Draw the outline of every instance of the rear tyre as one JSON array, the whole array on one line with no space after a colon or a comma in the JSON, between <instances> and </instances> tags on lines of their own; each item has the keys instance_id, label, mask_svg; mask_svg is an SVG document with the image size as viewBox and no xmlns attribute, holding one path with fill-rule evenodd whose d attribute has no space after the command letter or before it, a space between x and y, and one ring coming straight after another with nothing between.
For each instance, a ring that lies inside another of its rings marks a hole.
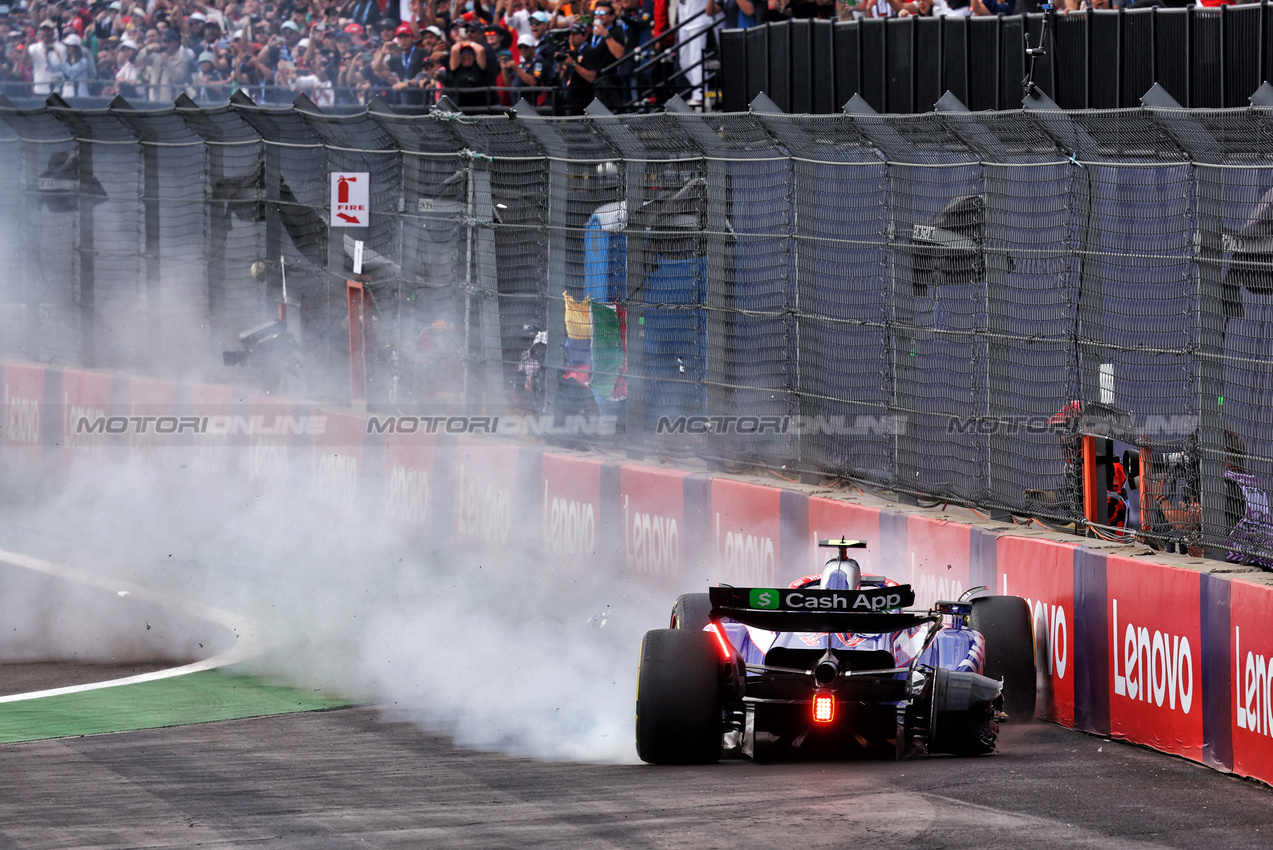
<instances>
[{"instance_id":1,"label":"rear tyre","mask_svg":"<svg viewBox=\"0 0 1273 850\"><path fill-rule=\"evenodd\" d=\"M702 631L710 622L710 613L712 606L708 593L690 593L679 596L675 603L671 617L670 628L697 631Z\"/></svg>"},{"instance_id":2,"label":"rear tyre","mask_svg":"<svg viewBox=\"0 0 1273 850\"><path fill-rule=\"evenodd\" d=\"M721 659L712 635L703 631L682 629L648 631L642 642L636 708L636 745L638 755L643 761L654 764L703 764L717 762L721 755L722 733L720 699Z\"/></svg>"},{"instance_id":3,"label":"rear tyre","mask_svg":"<svg viewBox=\"0 0 1273 850\"><path fill-rule=\"evenodd\" d=\"M1010 719L1027 720L1034 716L1037 689L1034 640L1029 607L1023 598L1013 596L987 596L972 600L972 609L968 626L984 635L986 643L984 676L994 679L1002 679L1004 708Z\"/></svg>"},{"instance_id":4,"label":"rear tyre","mask_svg":"<svg viewBox=\"0 0 1273 850\"><path fill-rule=\"evenodd\" d=\"M930 753L945 753L962 756L984 755L995 752L999 728L995 712L1003 704L998 681L973 673L936 669L930 684L930 707L928 749Z\"/></svg>"}]
</instances>

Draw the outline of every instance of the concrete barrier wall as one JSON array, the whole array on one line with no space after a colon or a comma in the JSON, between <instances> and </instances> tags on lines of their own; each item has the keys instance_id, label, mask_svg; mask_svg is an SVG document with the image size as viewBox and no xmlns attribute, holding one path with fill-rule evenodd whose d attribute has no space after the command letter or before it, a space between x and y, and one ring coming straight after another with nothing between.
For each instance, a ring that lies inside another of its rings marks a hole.
<instances>
[{"instance_id":1,"label":"concrete barrier wall","mask_svg":"<svg viewBox=\"0 0 1273 850\"><path fill-rule=\"evenodd\" d=\"M843 535L868 540L863 570L914 584L920 605L954 597L977 584L1025 598L1033 611L1040 680L1038 716L1068 726L1137 743L1273 783L1273 589L1263 574L1236 575L1232 565L1169 556L1151 561L1142 549L1105 543L1086 544L1059 534L880 504L857 495L548 450L525 442L449 432L445 421L391 428L370 418L216 387L183 385L19 364L4 364L0 436L5 463L55 475L83 459L119 450L157 460L179 443L205 473L245 477L262 489L300 485L340 511L388 518L414 533L422 546L520 547L581 568L602 564L624 580L674 595L721 581L737 585L780 585L819 571L825 555L814 545L818 538ZM79 418L171 417L144 433L75 433ZM157 434L185 417L195 417L198 433Z\"/></svg>"}]
</instances>

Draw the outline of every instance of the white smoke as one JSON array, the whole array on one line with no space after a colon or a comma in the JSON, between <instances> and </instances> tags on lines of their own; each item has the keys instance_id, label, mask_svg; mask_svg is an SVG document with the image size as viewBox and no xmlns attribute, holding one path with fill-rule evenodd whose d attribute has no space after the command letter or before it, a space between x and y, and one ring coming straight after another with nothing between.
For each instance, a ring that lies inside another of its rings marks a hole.
<instances>
[{"instance_id":1,"label":"white smoke","mask_svg":"<svg viewBox=\"0 0 1273 850\"><path fill-rule=\"evenodd\" d=\"M275 647L248 667L252 672L278 675L298 687L327 689L382 706L387 716L451 735L457 744L539 758L615 762L635 762L633 735L637 655L643 631L665 625L671 599L624 582L611 564L593 563L572 567L537 557L534 544L523 536L501 551L441 550L382 521L328 508L296 490L262 491L241 477L219 478L198 474L190 458L175 450L144 461L108 449L97 460L45 479L44 492L30 498L32 479L9 471L7 521L0 545L255 618ZM88 612L65 626L87 634L110 634L110 625ZM53 617L67 595L50 586L41 600ZM48 655L56 658L59 643L48 641Z\"/></svg>"}]
</instances>

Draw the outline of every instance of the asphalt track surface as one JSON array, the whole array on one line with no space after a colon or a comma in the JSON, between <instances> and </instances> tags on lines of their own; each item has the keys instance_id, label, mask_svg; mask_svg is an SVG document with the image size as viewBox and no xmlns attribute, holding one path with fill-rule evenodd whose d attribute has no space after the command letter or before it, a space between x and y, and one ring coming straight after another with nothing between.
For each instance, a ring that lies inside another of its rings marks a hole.
<instances>
[{"instance_id":1,"label":"asphalt track surface","mask_svg":"<svg viewBox=\"0 0 1273 850\"><path fill-rule=\"evenodd\" d=\"M523 847L712 848L922 847L927 848L1129 847L1227 848L1273 846L1273 790L1151 751L1037 722L1005 727L998 755L975 759L933 758L896 762L758 764L742 761L691 767L547 763L457 748L444 736L384 719L374 707L350 707L277 716L1 745L0 755L0 848L274 847L317 848Z\"/></svg>"}]
</instances>

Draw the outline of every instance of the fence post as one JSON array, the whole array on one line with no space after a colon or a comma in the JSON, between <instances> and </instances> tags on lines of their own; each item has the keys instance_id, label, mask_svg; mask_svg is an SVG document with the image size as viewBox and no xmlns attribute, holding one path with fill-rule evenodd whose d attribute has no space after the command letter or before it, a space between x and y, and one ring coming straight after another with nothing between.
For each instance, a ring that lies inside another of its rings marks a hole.
<instances>
[{"instance_id":1,"label":"fence post","mask_svg":"<svg viewBox=\"0 0 1273 850\"><path fill-rule=\"evenodd\" d=\"M1161 87L1156 85L1142 98L1142 111L1194 160L1195 212L1194 264L1197 272L1197 312L1194 318L1198 341L1194 364L1197 375L1198 394L1194 401L1199 419L1193 443L1198 455L1198 495L1201 508L1201 531L1203 540L1211 542L1205 549L1206 556L1224 560L1225 548L1214 543L1226 539L1229 530L1225 526L1225 433L1223 399L1225 394L1224 365L1228 319L1222 308L1225 299L1222 273L1225 181L1222 170L1212 167L1225 159L1222 145L1202 122L1177 112L1182 107Z\"/></svg>"},{"instance_id":2,"label":"fence post","mask_svg":"<svg viewBox=\"0 0 1273 850\"><path fill-rule=\"evenodd\" d=\"M97 354L97 307L95 269L94 203L84 198L80 198L78 211L79 225L79 258L80 356L84 365L90 367L99 366ZM57 95L52 93L47 100L51 111L67 128L76 139L78 162L78 181L80 188L94 184L92 130L85 120Z\"/></svg>"},{"instance_id":3,"label":"fence post","mask_svg":"<svg viewBox=\"0 0 1273 850\"><path fill-rule=\"evenodd\" d=\"M626 393L625 411L627 452L630 458L641 459L644 455L646 439L646 411L648 388L644 369L645 293L643 266L648 262L637 220L638 213L646 199L643 194L647 155L640 140L601 102L595 100L585 108L585 113L594 123L596 130L618 150L623 158L625 217L623 232L625 240L625 261L626 363L624 373ZM738 33L740 42L745 31L728 31Z\"/></svg>"},{"instance_id":4,"label":"fence post","mask_svg":"<svg viewBox=\"0 0 1273 850\"><path fill-rule=\"evenodd\" d=\"M893 479L899 501L915 505L916 480L919 474L916 411L917 381L912 357L917 343L914 322L914 292L909 254L896 250L898 221L909 222L909 211L902 206L910 195L911 167L897 161L898 156L911 149L911 145L858 94L844 106L844 111L853 121L860 133L881 151L888 168L892 207L889 211L888 231L893 272L891 279L883 283L882 294L888 306L885 311L889 337L891 381L889 386L888 417L895 425L894 436Z\"/></svg>"},{"instance_id":5,"label":"fence post","mask_svg":"<svg viewBox=\"0 0 1273 850\"><path fill-rule=\"evenodd\" d=\"M568 289L567 207L569 200L569 171L565 159L568 149L555 124L547 120L524 100L519 100L515 108L517 118L528 130L549 157L547 165L549 175L547 200L548 273L546 279L546 328L549 338L545 364L547 379L545 383L546 400L549 411L557 410L557 376L561 374L565 365L566 316L563 292Z\"/></svg>"}]
</instances>

